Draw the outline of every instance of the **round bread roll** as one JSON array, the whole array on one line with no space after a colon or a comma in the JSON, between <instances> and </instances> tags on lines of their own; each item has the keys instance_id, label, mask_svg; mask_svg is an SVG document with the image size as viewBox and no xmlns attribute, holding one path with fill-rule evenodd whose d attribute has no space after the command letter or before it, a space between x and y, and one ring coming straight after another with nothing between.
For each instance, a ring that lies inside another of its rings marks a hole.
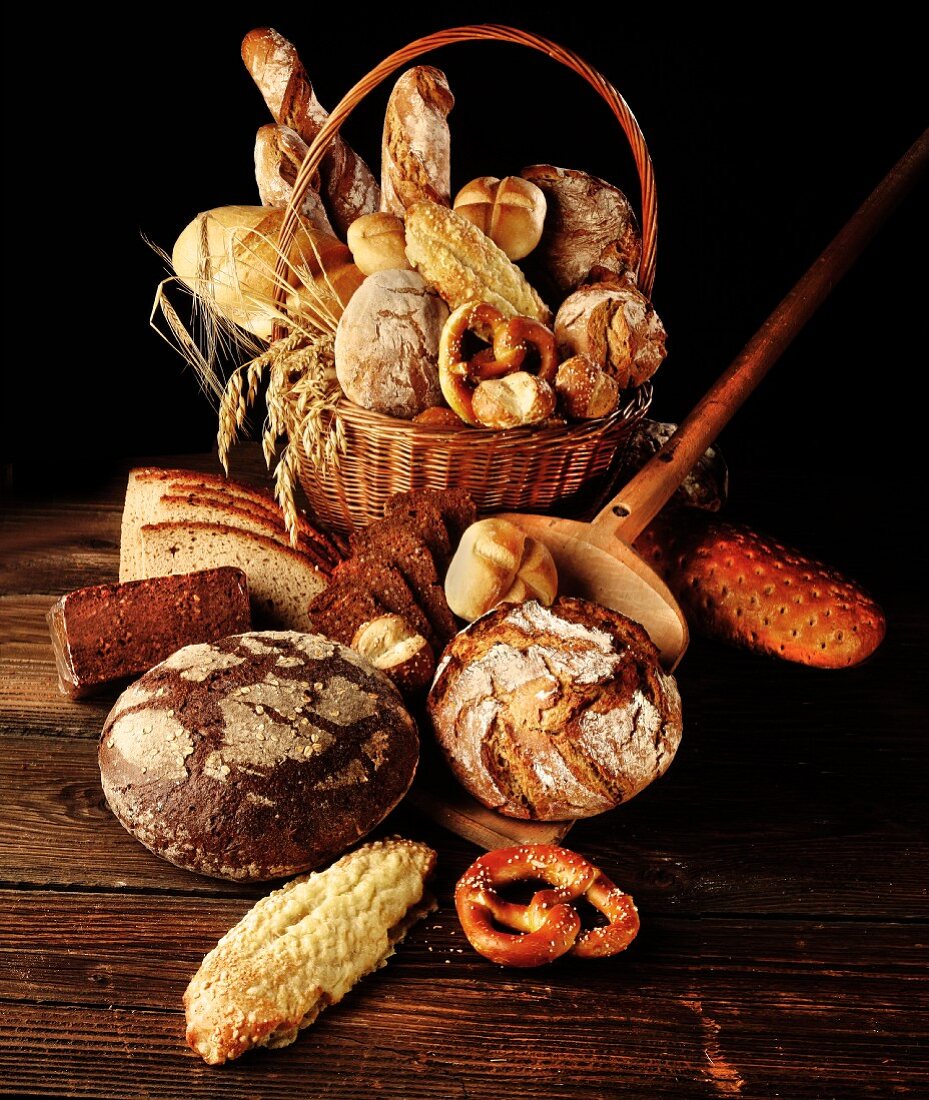
<instances>
[{"instance_id":1,"label":"round bread roll","mask_svg":"<svg viewBox=\"0 0 929 1100\"><path fill-rule=\"evenodd\" d=\"M579 598L559 597L549 609L534 601L496 609L463 630L447 645L428 699L428 709L438 741L456 777L483 804L513 818L553 821L594 816L629 800L666 771L679 745L682 727L680 699L675 680L660 668L658 652L642 627L620 613Z\"/></svg>"},{"instance_id":2,"label":"round bread roll","mask_svg":"<svg viewBox=\"0 0 929 1100\"><path fill-rule=\"evenodd\" d=\"M563 296L589 278L602 279L609 275L620 275L627 270L637 271L641 255L641 237L633 209L626 196L619 188L586 172L547 165L534 165L523 169L519 175L540 189L545 196L548 210L541 242L535 256Z\"/></svg>"},{"instance_id":3,"label":"round bread roll","mask_svg":"<svg viewBox=\"0 0 929 1100\"><path fill-rule=\"evenodd\" d=\"M619 385L615 379L585 355L576 355L561 363L556 373L555 386L559 408L570 420L595 419L609 415L616 409L619 397Z\"/></svg>"},{"instance_id":4,"label":"round bread roll","mask_svg":"<svg viewBox=\"0 0 929 1100\"><path fill-rule=\"evenodd\" d=\"M489 517L471 524L464 532L446 573L444 594L453 613L466 621L473 621L500 603L521 603L529 599L536 599L547 606L551 604L557 592L557 569L551 553L543 543L527 537L517 525L501 518Z\"/></svg>"},{"instance_id":5,"label":"round bread roll","mask_svg":"<svg viewBox=\"0 0 929 1100\"><path fill-rule=\"evenodd\" d=\"M439 342L449 311L445 303L416 271L392 269L375 273L366 279L349 303L338 326L335 341L336 374L346 396L362 407L397 417L410 419L431 406L444 403L437 367Z\"/></svg>"},{"instance_id":6,"label":"round bread roll","mask_svg":"<svg viewBox=\"0 0 929 1100\"><path fill-rule=\"evenodd\" d=\"M501 378L487 380L479 383L473 394L473 411L475 419L484 426L496 429L504 429L540 423L548 419L555 410L555 393L547 381L525 371L517 371Z\"/></svg>"},{"instance_id":7,"label":"round bread roll","mask_svg":"<svg viewBox=\"0 0 929 1100\"><path fill-rule=\"evenodd\" d=\"M251 632L180 649L124 691L106 719L99 747L100 778L109 806L124 827L152 852L185 869L224 879L260 881L304 872L341 852L375 827L403 797L412 781L419 756L416 727L391 681L353 650L321 636L294 632Z\"/></svg>"},{"instance_id":8,"label":"round bread roll","mask_svg":"<svg viewBox=\"0 0 929 1100\"><path fill-rule=\"evenodd\" d=\"M533 183L520 177L508 176L502 179L489 175L472 180L456 194L453 206L455 210L477 226L512 260L524 259L537 245L542 235L546 209L545 194Z\"/></svg>"},{"instance_id":9,"label":"round bread roll","mask_svg":"<svg viewBox=\"0 0 929 1100\"><path fill-rule=\"evenodd\" d=\"M374 212L356 219L349 227L347 234L347 243L357 267L367 276L378 271L396 269L410 269L411 265L406 256L405 228L401 217L387 212Z\"/></svg>"},{"instance_id":10,"label":"round bread roll","mask_svg":"<svg viewBox=\"0 0 929 1100\"><path fill-rule=\"evenodd\" d=\"M638 386L656 372L666 356L666 331L652 304L630 278L621 282L588 284L575 291L562 304L555 319L555 335L559 350L565 357L584 355L614 378L620 389Z\"/></svg>"}]
</instances>

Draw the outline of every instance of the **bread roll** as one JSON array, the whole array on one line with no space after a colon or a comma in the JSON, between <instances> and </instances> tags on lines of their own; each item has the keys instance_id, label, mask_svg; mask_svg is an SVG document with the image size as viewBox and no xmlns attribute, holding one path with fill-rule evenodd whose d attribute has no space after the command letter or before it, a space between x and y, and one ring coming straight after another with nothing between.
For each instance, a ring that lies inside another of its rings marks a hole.
<instances>
[{"instance_id":1,"label":"bread roll","mask_svg":"<svg viewBox=\"0 0 929 1100\"><path fill-rule=\"evenodd\" d=\"M283 209L252 206L227 206L200 213L179 235L172 253L172 263L177 276L196 294L211 301L226 319L245 328L264 340L269 339L279 311L273 306L278 241L284 217ZM330 330L364 277L353 263L348 248L334 237L301 224L288 252L287 280L293 289L286 297L287 311L308 326Z\"/></svg>"},{"instance_id":2,"label":"bread roll","mask_svg":"<svg viewBox=\"0 0 929 1100\"><path fill-rule=\"evenodd\" d=\"M309 145L329 118L328 113L320 104L294 46L274 29L263 27L249 31L242 42L242 57L277 123L292 128ZM368 166L338 134L332 139L320 165L321 189L327 200L331 217L343 234L355 219L378 209L380 197L378 186Z\"/></svg>"},{"instance_id":3,"label":"bread roll","mask_svg":"<svg viewBox=\"0 0 929 1100\"><path fill-rule=\"evenodd\" d=\"M327 1006L338 1003L359 980L384 964L415 921L436 907L434 900L426 895L425 884L435 865L436 853L424 844L393 837L361 846L323 871L295 879L256 903L205 958L185 991L186 1041L209 1065L224 1063L255 1047L279 1048L294 1042L300 1029L311 1025Z\"/></svg>"},{"instance_id":4,"label":"bread roll","mask_svg":"<svg viewBox=\"0 0 929 1100\"><path fill-rule=\"evenodd\" d=\"M654 374L664 359L666 335L663 324L649 301L630 280L620 283L600 283L583 286L568 297L559 309L555 322L555 334L559 349L564 356L585 355L614 378L620 389L638 386Z\"/></svg>"},{"instance_id":5,"label":"bread roll","mask_svg":"<svg viewBox=\"0 0 929 1100\"><path fill-rule=\"evenodd\" d=\"M411 265L406 257L405 246L405 230L402 218L390 213L378 212L362 216L349 227L347 241L356 264L366 276L384 270L410 269Z\"/></svg>"},{"instance_id":6,"label":"bread roll","mask_svg":"<svg viewBox=\"0 0 929 1100\"><path fill-rule=\"evenodd\" d=\"M545 194L532 183L519 177L509 176L501 179L489 175L471 181L460 190L454 199L454 209L476 225L514 261L528 255L538 244L542 233L546 210Z\"/></svg>"},{"instance_id":7,"label":"bread roll","mask_svg":"<svg viewBox=\"0 0 929 1100\"><path fill-rule=\"evenodd\" d=\"M355 633L350 645L376 668L384 672L396 685L404 695L416 694L424 690L431 682L435 669L435 658L432 648L424 637L412 629L401 616L394 614L384 614L364 624Z\"/></svg>"},{"instance_id":8,"label":"bread roll","mask_svg":"<svg viewBox=\"0 0 929 1100\"><path fill-rule=\"evenodd\" d=\"M552 603L557 591L557 571L551 554L545 546L533 539L527 539L523 531L514 524L502 519L489 518L475 522L465 531L449 566L445 582L445 592L450 608L462 619L471 622L502 602L522 602L527 599L536 599L547 605Z\"/></svg>"},{"instance_id":9,"label":"bread roll","mask_svg":"<svg viewBox=\"0 0 929 1100\"><path fill-rule=\"evenodd\" d=\"M611 184L585 172L546 165L534 165L523 169L520 175L540 188L546 197L548 208L542 239L534 257L543 266L561 294L565 295L590 278L603 280L611 274L620 275L627 270L637 272L641 254L641 238L633 209L623 192Z\"/></svg>"},{"instance_id":10,"label":"bread roll","mask_svg":"<svg viewBox=\"0 0 929 1100\"><path fill-rule=\"evenodd\" d=\"M566 360L558 366L555 382L559 410L570 420L596 419L610 414L618 407L619 387L615 379L585 355L578 355Z\"/></svg>"},{"instance_id":11,"label":"bread roll","mask_svg":"<svg viewBox=\"0 0 929 1100\"><path fill-rule=\"evenodd\" d=\"M641 626L617 612L582 599L559 597L549 609L534 601L498 608L469 625L446 647L427 704L437 739L455 776L482 804L514 818L553 821L593 816L627 801L666 771L679 745L682 728L680 698L674 678L661 670L658 651Z\"/></svg>"},{"instance_id":12,"label":"bread roll","mask_svg":"<svg viewBox=\"0 0 929 1100\"><path fill-rule=\"evenodd\" d=\"M309 148L297 132L288 127L274 124L268 124L259 128L256 135L255 156L256 180L262 205L284 209L289 206L296 176ZM335 235L321 198L312 187L307 189L299 208L299 213L311 227L334 237Z\"/></svg>"},{"instance_id":13,"label":"bread roll","mask_svg":"<svg viewBox=\"0 0 929 1100\"><path fill-rule=\"evenodd\" d=\"M475 419L485 426L497 429L504 429L541 423L548 419L555 411L555 395L551 386L541 378L523 371L518 371L498 379L491 379L480 383L473 392L472 406Z\"/></svg>"},{"instance_id":14,"label":"bread roll","mask_svg":"<svg viewBox=\"0 0 929 1100\"><path fill-rule=\"evenodd\" d=\"M251 632L181 649L145 674L121 695L105 722L99 748L100 779L111 810L133 836L156 854L187 870L220 878L249 881L277 878L312 868L346 849L378 824L406 793L417 766L419 744L415 725L393 684L354 651L319 635L290 632Z\"/></svg>"},{"instance_id":15,"label":"bread roll","mask_svg":"<svg viewBox=\"0 0 929 1100\"><path fill-rule=\"evenodd\" d=\"M375 273L367 278L350 303L338 326L335 343L336 374L343 390L350 400L365 408L396 417L409 418L442 401L437 364L439 339L448 313L447 306L415 270L389 270Z\"/></svg>"},{"instance_id":16,"label":"bread roll","mask_svg":"<svg viewBox=\"0 0 929 1100\"><path fill-rule=\"evenodd\" d=\"M474 301L488 302L506 316L526 316L546 324L551 322L551 312L512 261L469 220L457 212L430 202L421 202L409 207L405 218L408 259L430 286L434 287L452 309Z\"/></svg>"},{"instance_id":17,"label":"bread roll","mask_svg":"<svg viewBox=\"0 0 929 1100\"><path fill-rule=\"evenodd\" d=\"M829 567L744 526L720 522L705 512L679 509L671 514L661 513L634 543L637 550L668 584L692 629L705 636L794 662L824 668L840 668L856 665L871 655L883 640L887 625L881 608L859 585Z\"/></svg>"},{"instance_id":18,"label":"bread roll","mask_svg":"<svg viewBox=\"0 0 929 1100\"><path fill-rule=\"evenodd\" d=\"M382 146L381 191L381 210L400 215L415 202L429 201L448 206L450 202L450 135L446 119L455 102L444 73L432 66L416 66L403 73L395 83L386 107Z\"/></svg>"}]
</instances>

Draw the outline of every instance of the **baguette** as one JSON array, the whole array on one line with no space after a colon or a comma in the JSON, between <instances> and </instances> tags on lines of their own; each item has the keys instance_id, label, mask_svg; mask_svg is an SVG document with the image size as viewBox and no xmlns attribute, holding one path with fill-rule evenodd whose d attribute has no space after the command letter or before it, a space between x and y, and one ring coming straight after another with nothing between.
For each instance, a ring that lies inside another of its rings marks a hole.
<instances>
[{"instance_id":1,"label":"baguette","mask_svg":"<svg viewBox=\"0 0 929 1100\"><path fill-rule=\"evenodd\" d=\"M259 901L205 958L184 994L187 1044L210 1065L223 1063L256 1046L281 1047L294 1042L300 1028L311 1025L326 1006L338 1003L361 978L384 965L413 923L436 906L425 893L425 882L435 865L435 852L423 844L395 837L363 845L321 872L300 876Z\"/></svg>"},{"instance_id":2,"label":"baguette","mask_svg":"<svg viewBox=\"0 0 929 1100\"><path fill-rule=\"evenodd\" d=\"M861 587L832 569L746 527L719 521L705 512L687 509L660 516L635 540L635 548L668 584L692 629L711 638L811 666L831 669L856 665L872 654L884 637L886 625L882 610Z\"/></svg>"},{"instance_id":3,"label":"baguette","mask_svg":"<svg viewBox=\"0 0 929 1100\"><path fill-rule=\"evenodd\" d=\"M455 102L444 73L431 66L416 66L402 74L394 86L386 108L382 144L381 207L383 211L402 216L409 206L418 201L430 201L446 206L450 206L450 135L446 119Z\"/></svg>"},{"instance_id":4,"label":"baguette","mask_svg":"<svg viewBox=\"0 0 929 1100\"><path fill-rule=\"evenodd\" d=\"M318 100L295 47L274 29L265 27L251 30L242 42L242 58L277 123L291 128L309 145L330 117ZM377 210L380 202L380 190L368 166L337 134L329 145L320 166L323 192L327 199L332 220L344 235L352 222L358 217Z\"/></svg>"}]
</instances>

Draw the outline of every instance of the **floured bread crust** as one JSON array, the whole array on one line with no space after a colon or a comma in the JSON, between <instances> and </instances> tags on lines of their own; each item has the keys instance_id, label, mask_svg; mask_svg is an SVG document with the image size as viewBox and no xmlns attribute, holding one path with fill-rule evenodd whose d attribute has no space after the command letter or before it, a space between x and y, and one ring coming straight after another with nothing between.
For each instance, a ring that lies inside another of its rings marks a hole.
<instances>
[{"instance_id":1,"label":"floured bread crust","mask_svg":"<svg viewBox=\"0 0 929 1100\"><path fill-rule=\"evenodd\" d=\"M436 907L431 899L424 898L424 885L435 864L435 852L422 843L392 837L356 849L322 872L299 877L258 902L208 955L184 994L187 1043L211 1065L234 1059L253 1046L283 1047L295 1041L299 1029L310 1025L327 1005L338 1003L358 980L384 964L414 921Z\"/></svg>"},{"instance_id":2,"label":"floured bread crust","mask_svg":"<svg viewBox=\"0 0 929 1100\"><path fill-rule=\"evenodd\" d=\"M548 609L535 601L495 610L462 631L446 649L427 703L437 738L455 775L480 802L511 817L540 820L563 820L596 815L627 801L666 771L679 745L682 727L680 698L674 678L661 670L657 650L641 626L617 612L581 599L560 597Z\"/></svg>"},{"instance_id":3,"label":"floured bread crust","mask_svg":"<svg viewBox=\"0 0 929 1100\"><path fill-rule=\"evenodd\" d=\"M216 877L243 880L265 880L304 871L345 850L377 825L407 792L418 760L418 732L391 680L349 648L318 635L289 632L249 632L209 644L186 646L148 672L120 696L105 723L99 748L100 779L110 808L128 831L152 851L180 867Z\"/></svg>"}]
</instances>

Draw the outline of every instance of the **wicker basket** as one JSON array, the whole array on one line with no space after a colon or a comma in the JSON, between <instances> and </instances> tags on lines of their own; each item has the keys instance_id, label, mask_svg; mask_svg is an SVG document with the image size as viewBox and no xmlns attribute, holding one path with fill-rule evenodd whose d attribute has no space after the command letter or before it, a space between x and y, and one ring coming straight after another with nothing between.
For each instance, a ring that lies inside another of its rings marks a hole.
<instances>
[{"instance_id":1,"label":"wicker basket","mask_svg":"<svg viewBox=\"0 0 929 1100\"><path fill-rule=\"evenodd\" d=\"M301 449L298 466L301 485L317 518L342 533L381 517L390 494L415 488L467 488L481 511L506 510L540 511L567 507L578 499L594 497L618 458L633 425L648 409L653 391L648 383L625 393L619 411L599 421L545 425L502 431L461 426L461 430L426 426L366 410L345 399L339 406L347 447L337 467L318 470ZM392 73L430 51L456 42L493 40L523 45L548 55L581 75L607 103L624 131L634 157L641 188L642 257L637 277L643 292L650 296L654 279L657 231L657 207L652 166L642 131L625 101L609 81L576 54L544 38L506 26L482 25L448 29L420 38L390 55L347 92L313 142L296 179L280 237L280 253L287 254L299 221L296 213L330 142L355 106Z\"/></svg>"}]
</instances>

